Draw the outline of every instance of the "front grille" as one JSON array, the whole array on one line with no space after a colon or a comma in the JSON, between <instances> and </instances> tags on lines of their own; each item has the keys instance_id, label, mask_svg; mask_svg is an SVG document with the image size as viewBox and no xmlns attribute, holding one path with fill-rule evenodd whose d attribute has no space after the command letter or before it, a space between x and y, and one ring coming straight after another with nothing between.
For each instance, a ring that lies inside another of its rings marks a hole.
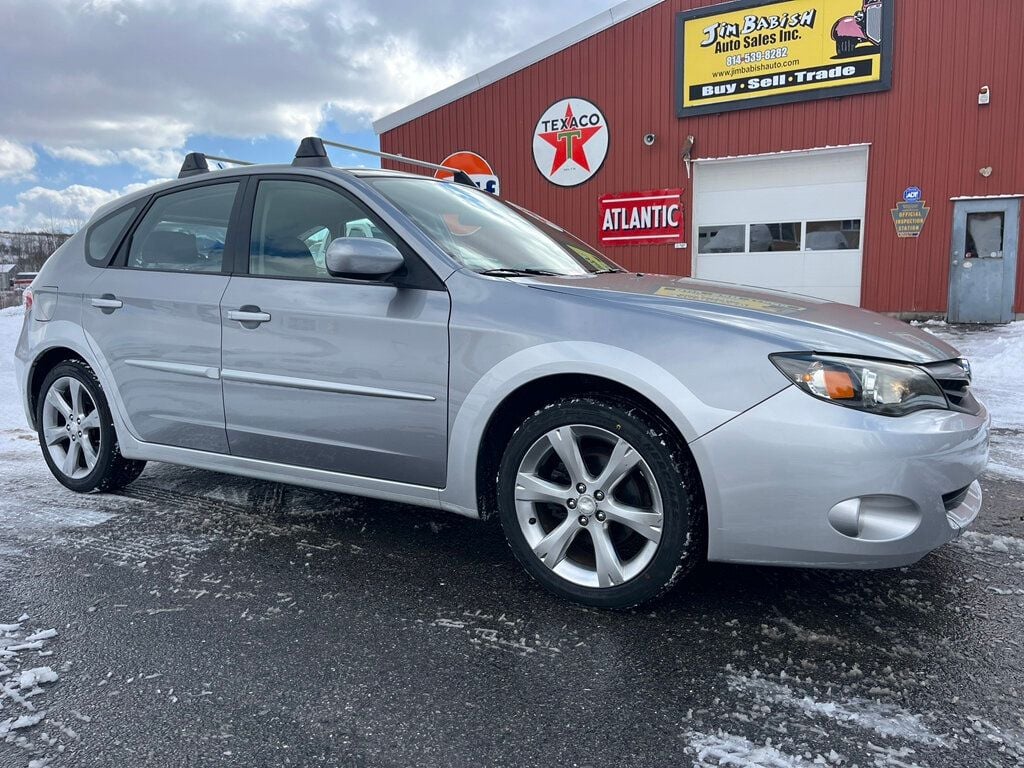
<instances>
[{"instance_id":1,"label":"front grille","mask_svg":"<svg viewBox=\"0 0 1024 768\"><path fill-rule=\"evenodd\" d=\"M970 489L970 485L959 490L949 493L942 496L945 512L951 512L960 506L966 498Z\"/></svg>"},{"instance_id":2,"label":"front grille","mask_svg":"<svg viewBox=\"0 0 1024 768\"><path fill-rule=\"evenodd\" d=\"M923 366L940 386L952 409L971 414L976 414L980 412L981 408L980 404L974 397L971 390L971 375L968 368L959 361L954 360Z\"/></svg>"}]
</instances>

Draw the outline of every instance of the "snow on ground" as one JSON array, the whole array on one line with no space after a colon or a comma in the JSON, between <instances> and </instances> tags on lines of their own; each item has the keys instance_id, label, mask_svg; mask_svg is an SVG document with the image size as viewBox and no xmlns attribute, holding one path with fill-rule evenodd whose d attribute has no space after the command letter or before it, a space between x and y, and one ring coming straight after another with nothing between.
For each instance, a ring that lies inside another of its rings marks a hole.
<instances>
[{"instance_id":1,"label":"snow on ground","mask_svg":"<svg viewBox=\"0 0 1024 768\"><path fill-rule=\"evenodd\" d=\"M744 694L763 706L767 705L784 706L803 713L809 717L820 717L841 724L847 724L872 731L883 738L893 738L933 746L947 746L946 739L932 732L924 723L920 715L908 712L892 704L856 697L840 698L830 701L815 698L794 685L782 684L765 678L734 674L729 681L729 687Z\"/></svg>"},{"instance_id":2,"label":"snow on ground","mask_svg":"<svg viewBox=\"0 0 1024 768\"><path fill-rule=\"evenodd\" d=\"M1017 480L1024 480L1024 395L1021 391L1019 379L1024 367L1024 321L1001 326L972 329L935 322L924 324L922 328L957 347L972 364L975 393L986 405L991 413L994 431L989 472Z\"/></svg>"},{"instance_id":3,"label":"snow on ground","mask_svg":"<svg viewBox=\"0 0 1024 768\"><path fill-rule=\"evenodd\" d=\"M716 734L705 734L692 731L689 736L691 750L696 757L695 768L709 768L713 766L734 766L738 768L792 768L815 764L810 761L805 761L802 757L785 754L771 745L770 738L763 746L754 744L746 738L720 731ZM816 764L839 764L839 756L832 752L835 759L825 763L826 757Z\"/></svg>"},{"instance_id":4,"label":"snow on ground","mask_svg":"<svg viewBox=\"0 0 1024 768\"><path fill-rule=\"evenodd\" d=\"M68 739L77 740L78 735L62 721L48 716L45 698L49 686L58 681L60 674L52 668L52 651L48 647L58 634L54 628L33 631L29 615L23 615L15 622L0 624L0 742L23 750L29 765L46 766L54 754L63 753Z\"/></svg>"}]
</instances>

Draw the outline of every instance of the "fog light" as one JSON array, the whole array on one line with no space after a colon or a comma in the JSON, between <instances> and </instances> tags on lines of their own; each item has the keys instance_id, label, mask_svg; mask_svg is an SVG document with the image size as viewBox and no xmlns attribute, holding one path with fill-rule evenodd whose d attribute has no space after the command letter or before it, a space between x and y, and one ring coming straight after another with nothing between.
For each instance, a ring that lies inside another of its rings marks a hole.
<instances>
[{"instance_id":1,"label":"fog light","mask_svg":"<svg viewBox=\"0 0 1024 768\"><path fill-rule=\"evenodd\" d=\"M910 535L918 528L922 518L921 512L915 503L904 497L876 495L860 497L843 501L831 508L828 513L828 520L832 528L844 536L864 541L878 542L899 540Z\"/></svg>"}]
</instances>

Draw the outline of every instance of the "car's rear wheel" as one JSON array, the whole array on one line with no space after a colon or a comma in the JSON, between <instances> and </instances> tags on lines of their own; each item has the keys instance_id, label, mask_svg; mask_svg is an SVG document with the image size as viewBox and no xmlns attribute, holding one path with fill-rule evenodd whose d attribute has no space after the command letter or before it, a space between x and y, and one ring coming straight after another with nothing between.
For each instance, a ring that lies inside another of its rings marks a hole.
<instances>
[{"instance_id":1,"label":"car's rear wheel","mask_svg":"<svg viewBox=\"0 0 1024 768\"><path fill-rule=\"evenodd\" d=\"M705 554L706 526L702 491L690 456L660 419L628 402L600 396L584 396L558 401L528 417L510 440L502 459L498 480L499 514L511 548L528 571L551 591L578 602L599 607L628 607L658 597L698 563Z\"/></svg>"},{"instance_id":2,"label":"car's rear wheel","mask_svg":"<svg viewBox=\"0 0 1024 768\"><path fill-rule=\"evenodd\" d=\"M36 407L36 424L44 459L57 480L70 489L79 492L116 490L135 480L145 468L145 462L127 459L121 455L108 404L94 372L81 361L67 361L54 367L44 379Z\"/></svg>"}]
</instances>

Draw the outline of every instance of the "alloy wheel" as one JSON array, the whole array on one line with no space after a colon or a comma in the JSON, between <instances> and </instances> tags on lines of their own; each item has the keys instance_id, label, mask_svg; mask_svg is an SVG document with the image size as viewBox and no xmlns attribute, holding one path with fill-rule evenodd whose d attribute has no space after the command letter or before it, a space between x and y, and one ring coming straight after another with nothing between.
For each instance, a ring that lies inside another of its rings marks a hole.
<instances>
[{"instance_id":1,"label":"alloy wheel","mask_svg":"<svg viewBox=\"0 0 1024 768\"><path fill-rule=\"evenodd\" d=\"M74 378L66 376L57 379L52 383L45 395L42 412L44 443L55 465L65 476L75 479L86 477L92 472L98 461L101 441L100 414L92 397L83 383Z\"/></svg>"},{"instance_id":2,"label":"alloy wheel","mask_svg":"<svg viewBox=\"0 0 1024 768\"><path fill-rule=\"evenodd\" d=\"M577 424L559 427L544 434L526 452L516 474L515 505L519 526L534 555L558 576L580 586L603 588L621 585L638 576L654 558L663 534L664 514L661 493L650 467L633 445L610 431L594 426Z\"/></svg>"}]
</instances>

